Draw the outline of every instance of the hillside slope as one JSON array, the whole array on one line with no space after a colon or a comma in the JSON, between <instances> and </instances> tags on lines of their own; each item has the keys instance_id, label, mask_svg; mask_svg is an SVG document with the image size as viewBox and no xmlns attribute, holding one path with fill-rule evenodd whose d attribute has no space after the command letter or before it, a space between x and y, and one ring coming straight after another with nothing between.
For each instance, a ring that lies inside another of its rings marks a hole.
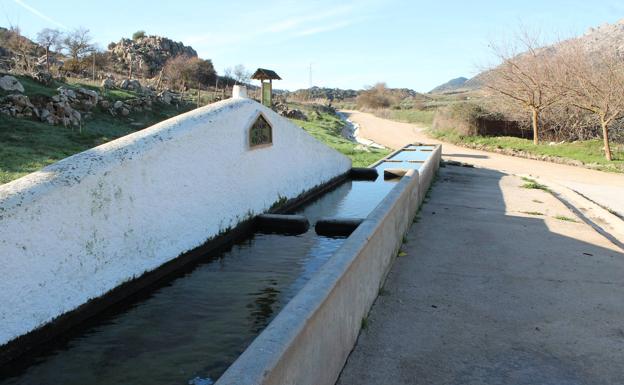
<instances>
[{"instance_id":1,"label":"hillside slope","mask_svg":"<svg viewBox=\"0 0 624 385\"><path fill-rule=\"evenodd\" d=\"M614 23L606 23L598 27L589 28L583 35L564 40L543 48L548 49L552 49L556 50L562 46L570 42L579 42L590 52L595 52L603 50L612 50L624 56L624 18ZM454 87L448 84L462 78L454 79L433 89L430 93L442 93L451 91L468 90L473 90L481 88L483 84L484 72L481 72L472 78L465 80L461 85ZM441 91L436 91L439 87L446 88Z\"/></svg>"},{"instance_id":2,"label":"hillside slope","mask_svg":"<svg viewBox=\"0 0 624 385\"><path fill-rule=\"evenodd\" d=\"M459 77L449 80L449 81L438 86L432 89L429 93L443 93L457 90L463 87L467 80L469 79L465 77Z\"/></svg>"}]
</instances>

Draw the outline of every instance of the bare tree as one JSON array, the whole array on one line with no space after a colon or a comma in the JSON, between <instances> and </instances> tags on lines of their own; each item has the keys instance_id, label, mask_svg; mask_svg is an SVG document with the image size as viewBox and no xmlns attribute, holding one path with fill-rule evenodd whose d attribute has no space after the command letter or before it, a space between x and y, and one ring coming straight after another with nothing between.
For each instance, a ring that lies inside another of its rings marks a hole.
<instances>
[{"instance_id":1,"label":"bare tree","mask_svg":"<svg viewBox=\"0 0 624 385\"><path fill-rule=\"evenodd\" d=\"M36 40L39 44L45 48L46 62L46 71L49 72L50 70L50 51L51 47L59 47L62 42L62 34L58 29L53 29L45 28L37 34Z\"/></svg>"},{"instance_id":2,"label":"bare tree","mask_svg":"<svg viewBox=\"0 0 624 385\"><path fill-rule=\"evenodd\" d=\"M32 42L21 34L20 28L16 26L11 26L8 32L7 46L13 53L13 59L15 62L17 68L25 72L31 72L34 67L34 63L33 56L37 56L36 48Z\"/></svg>"},{"instance_id":3,"label":"bare tree","mask_svg":"<svg viewBox=\"0 0 624 385\"><path fill-rule=\"evenodd\" d=\"M237 82L241 84L247 84L249 81L251 77L251 72L246 69L243 64L239 64L234 67L233 72L234 77Z\"/></svg>"},{"instance_id":4,"label":"bare tree","mask_svg":"<svg viewBox=\"0 0 624 385\"><path fill-rule=\"evenodd\" d=\"M562 60L564 70L559 75L557 79L562 88L566 91L566 102L578 108L589 112L594 115L600 125L604 144L605 157L609 162L612 158L609 141L609 129L618 120L624 118L624 66L622 62L623 58L615 52L600 50L590 52L578 42L570 41L562 49L565 60Z\"/></svg>"},{"instance_id":5,"label":"bare tree","mask_svg":"<svg viewBox=\"0 0 624 385\"><path fill-rule=\"evenodd\" d=\"M377 82L373 87L368 87L358 95L356 100L358 108L370 108L374 109L387 108L398 101L398 99L392 95L385 82Z\"/></svg>"},{"instance_id":6,"label":"bare tree","mask_svg":"<svg viewBox=\"0 0 624 385\"><path fill-rule=\"evenodd\" d=\"M210 61L201 59L197 57L192 57L181 55L172 58L167 61L163 69L164 75L168 80L171 86L177 88L182 92L190 84L204 85L213 80L214 70Z\"/></svg>"},{"instance_id":7,"label":"bare tree","mask_svg":"<svg viewBox=\"0 0 624 385\"><path fill-rule=\"evenodd\" d=\"M558 68L558 57L551 49L540 48L537 39L524 32L517 36L520 50L513 47L498 47L493 44L494 52L501 62L498 66L490 69L484 74L485 86L490 90L501 96L501 101L519 106L530 113L531 124L533 131L534 143L539 144L540 122L540 114L547 108L560 101L563 96L560 89L552 81L554 74Z\"/></svg>"},{"instance_id":8,"label":"bare tree","mask_svg":"<svg viewBox=\"0 0 624 385\"><path fill-rule=\"evenodd\" d=\"M63 40L63 44L74 61L76 61L84 55L92 50L91 45L91 38L89 30L83 27L79 27L66 35L66 36Z\"/></svg>"}]
</instances>

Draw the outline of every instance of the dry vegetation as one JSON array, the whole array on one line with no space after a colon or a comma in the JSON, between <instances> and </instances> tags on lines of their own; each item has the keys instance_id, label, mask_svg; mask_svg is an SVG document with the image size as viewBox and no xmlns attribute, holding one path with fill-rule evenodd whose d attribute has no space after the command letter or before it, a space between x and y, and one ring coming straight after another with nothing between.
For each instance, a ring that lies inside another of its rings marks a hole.
<instances>
[{"instance_id":1,"label":"dry vegetation","mask_svg":"<svg viewBox=\"0 0 624 385\"><path fill-rule=\"evenodd\" d=\"M604 50L590 51L577 40L565 41L553 46L545 47L541 46L536 39L525 33L519 36L518 41L523 53L519 53L516 49L494 48L502 63L486 72L484 78L486 88L499 97L494 99L496 110L512 115L524 110L530 118L534 143L538 144L543 126L548 126L561 137L572 138L584 138L588 131L596 132L597 127L603 140L604 154L607 161L612 159L609 139L610 129L617 127L624 114L624 71L623 58L615 51Z\"/></svg>"}]
</instances>

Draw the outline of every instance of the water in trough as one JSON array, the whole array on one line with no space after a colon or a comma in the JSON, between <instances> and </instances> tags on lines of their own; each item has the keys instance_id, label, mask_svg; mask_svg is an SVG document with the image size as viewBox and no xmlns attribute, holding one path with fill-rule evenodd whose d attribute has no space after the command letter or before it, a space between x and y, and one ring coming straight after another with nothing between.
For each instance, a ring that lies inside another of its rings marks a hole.
<instances>
[{"instance_id":1,"label":"water in trough","mask_svg":"<svg viewBox=\"0 0 624 385\"><path fill-rule=\"evenodd\" d=\"M294 212L306 216L312 225L307 233L293 236L256 233L233 245L228 250L207 255L201 262L136 295L27 356L0 369L0 385L67 385L178 384L207 385L216 380L335 251L344 241L345 237L325 237L316 235L313 225L321 217L365 218L389 192L396 182L383 180L383 168L419 168L420 164L406 160L425 160L430 153L418 150L401 152L390 159L401 162L384 162L377 166L380 174L376 181L347 181Z\"/></svg>"}]
</instances>

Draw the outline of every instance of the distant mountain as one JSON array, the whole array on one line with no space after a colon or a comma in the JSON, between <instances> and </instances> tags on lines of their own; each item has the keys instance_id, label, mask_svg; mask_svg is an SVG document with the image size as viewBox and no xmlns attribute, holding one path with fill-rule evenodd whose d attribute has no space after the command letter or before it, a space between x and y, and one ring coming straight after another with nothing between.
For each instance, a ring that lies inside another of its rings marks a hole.
<instances>
[{"instance_id":1,"label":"distant mountain","mask_svg":"<svg viewBox=\"0 0 624 385\"><path fill-rule=\"evenodd\" d=\"M345 89L321 87L314 86L306 89L301 89L291 92L287 91L286 94L294 99L299 100L326 99L338 100L342 100L350 98L354 98L358 95L358 91L350 89Z\"/></svg>"},{"instance_id":2,"label":"distant mountain","mask_svg":"<svg viewBox=\"0 0 624 385\"><path fill-rule=\"evenodd\" d=\"M579 42L590 52L595 52L603 50L610 50L624 56L624 18L612 24L606 23L598 27L588 29L583 35L565 40L549 46L543 47L545 51L551 50L555 51L572 42ZM483 85L484 71L470 79L466 79L462 77L452 80L431 90L430 93L442 93L465 90L473 90L480 89Z\"/></svg>"},{"instance_id":3,"label":"distant mountain","mask_svg":"<svg viewBox=\"0 0 624 385\"><path fill-rule=\"evenodd\" d=\"M449 80L449 81L438 86L432 89L429 93L443 93L456 90L463 87L464 85L469 79L465 77L459 77Z\"/></svg>"},{"instance_id":4,"label":"distant mountain","mask_svg":"<svg viewBox=\"0 0 624 385\"><path fill-rule=\"evenodd\" d=\"M354 99L359 96L362 92L366 92L366 90L358 90L334 88L320 87L315 86L305 89L301 89L294 91L278 91L282 94L286 95L294 100L309 100L320 99L337 100ZM386 94L398 100L404 100L408 99L417 100L423 100L428 98L424 95L409 88L384 88Z\"/></svg>"}]
</instances>

